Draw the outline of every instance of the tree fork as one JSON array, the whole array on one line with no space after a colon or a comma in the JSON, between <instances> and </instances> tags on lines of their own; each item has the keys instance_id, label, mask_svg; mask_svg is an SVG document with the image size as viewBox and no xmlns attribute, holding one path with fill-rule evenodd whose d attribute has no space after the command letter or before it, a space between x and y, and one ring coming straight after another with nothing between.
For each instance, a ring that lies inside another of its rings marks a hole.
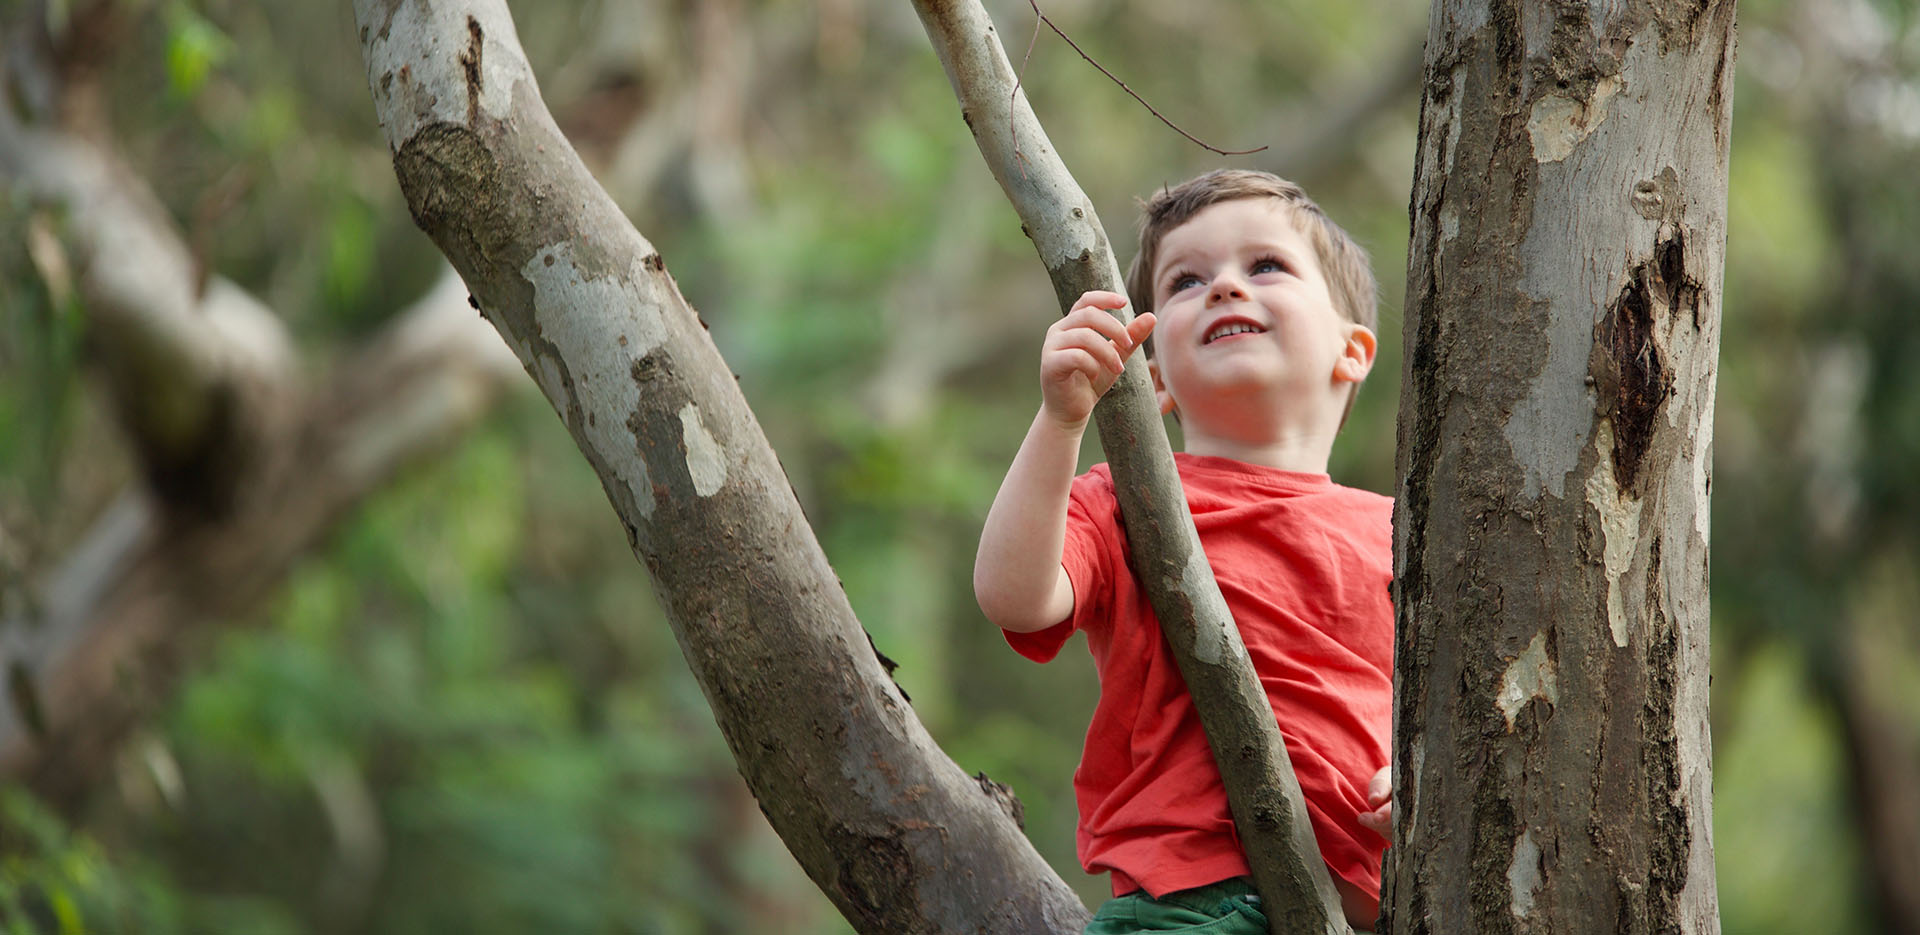
<instances>
[{"instance_id":1,"label":"tree fork","mask_svg":"<svg viewBox=\"0 0 1920 935\"><path fill-rule=\"evenodd\" d=\"M1271 708L1201 549L1143 359L1135 354L1094 412L1113 476L1136 574L1146 591L1194 701L1225 785L1231 810L1273 933L1284 935L1342 935L1351 931L1313 833L1301 793ZM977 0L916 0L914 4L946 70L976 144L1016 210L1049 273L1062 313L1087 290L1125 291L1123 278L1092 206L1058 156L1022 93L989 15ZM1132 318L1130 309L1114 312L1123 322Z\"/></svg>"},{"instance_id":2,"label":"tree fork","mask_svg":"<svg viewBox=\"0 0 1920 935\"><path fill-rule=\"evenodd\" d=\"M1734 2L1521 5L1510 0L1436 0L1428 37L1410 246L1396 502L1396 645L1395 830L1382 905L1384 932L1718 932L1710 831L1707 572L1709 459L1724 247Z\"/></svg>"}]
</instances>

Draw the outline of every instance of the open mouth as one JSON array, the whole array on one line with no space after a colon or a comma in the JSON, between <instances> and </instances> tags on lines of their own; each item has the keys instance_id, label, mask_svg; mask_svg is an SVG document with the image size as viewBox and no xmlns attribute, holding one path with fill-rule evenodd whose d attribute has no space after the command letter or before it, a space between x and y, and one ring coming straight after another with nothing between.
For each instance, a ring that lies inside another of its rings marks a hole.
<instances>
[{"instance_id":1,"label":"open mouth","mask_svg":"<svg viewBox=\"0 0 1920 935\"><path fill-rule=\"evenodd\" d=\"M1264 333L1264 329L1246 321L1238 321L1224 323L1217 326L1206 334L1202 344L1210 344L1218 340L1242 334L1253 334Z\"/></svg>"}]
</instances>

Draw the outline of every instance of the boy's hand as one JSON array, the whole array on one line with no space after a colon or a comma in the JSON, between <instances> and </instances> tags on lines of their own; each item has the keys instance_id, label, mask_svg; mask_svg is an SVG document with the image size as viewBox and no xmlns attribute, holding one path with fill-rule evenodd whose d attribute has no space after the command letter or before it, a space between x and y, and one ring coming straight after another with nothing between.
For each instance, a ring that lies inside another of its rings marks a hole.
<instances>
[{"instance_id":1,"label":"boy's hand","mask_svg":"<svg viewBox=\"0 0 1920 935\"><path fill-rule=\"evenodd\" d=\"M1076 429L1083 428L1096 402L1124 370L1125 360L1153 328L1155 317L1150 313L1143 314L1124 326L1105 310L1123 308L1127 303L1122 295L1104 291L1088 291L1077 300L1068 313L1048 329L1041 356L1041 374L1044 412L1059 424Z\"/></svg>"},{"instance_id":2,"label":"boy's hand","mask_svg":"<svg viewBox=\"0 0 1920 935\"><path fill-rule=\"evenodd\" d=\"M1357 817L1361 825L1390 840L1392 833L1392 811L1390 766L1379 770L1371 779L1368 786L1367 801L1371 811L1363 812Z\"/></svg>"}]
</instances>

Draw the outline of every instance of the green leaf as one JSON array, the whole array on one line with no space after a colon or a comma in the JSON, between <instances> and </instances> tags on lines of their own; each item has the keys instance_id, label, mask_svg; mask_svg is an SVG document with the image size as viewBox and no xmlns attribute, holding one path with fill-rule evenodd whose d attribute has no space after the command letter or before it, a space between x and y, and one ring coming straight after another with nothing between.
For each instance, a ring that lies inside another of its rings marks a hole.
<instances>
[{"instance_id":1,"label":"green leaf","mask_svg":"<svg viewBox=\"0 0 1920 935\"><path fill-rule=\"evenodd\" d=\"M235 45L231 38L187 4L177 3L168 8L166 65L171 93L180 98L190 98L200 90L213 70L223 64L233 53Z\"/></svg>"}]
</instances>

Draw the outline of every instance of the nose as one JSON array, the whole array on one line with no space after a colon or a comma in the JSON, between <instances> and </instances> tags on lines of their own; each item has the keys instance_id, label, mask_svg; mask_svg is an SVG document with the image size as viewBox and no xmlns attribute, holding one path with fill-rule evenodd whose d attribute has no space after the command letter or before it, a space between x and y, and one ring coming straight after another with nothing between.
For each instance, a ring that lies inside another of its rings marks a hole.
<instances>
[{"instance_id":1,"label":"nose","mask_svg":"<svg viewBox=\"0 0 1920 935\"><path fill-rule=\"evenodd\" d=\"M1247 296L1239 277L1229 272L1217 276L1209 286L1206 304L1209 307L1225 302L1246 300Z\"/></svg>"}]
</instances>

